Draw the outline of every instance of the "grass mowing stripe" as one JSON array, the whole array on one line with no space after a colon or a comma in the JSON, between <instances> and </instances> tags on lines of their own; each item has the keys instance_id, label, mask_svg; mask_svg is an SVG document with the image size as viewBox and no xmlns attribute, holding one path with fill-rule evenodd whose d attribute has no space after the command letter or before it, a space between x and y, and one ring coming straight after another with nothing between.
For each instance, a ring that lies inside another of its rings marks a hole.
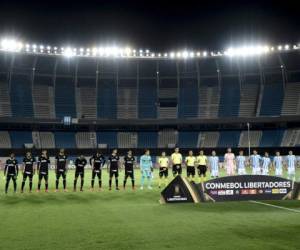
<instances>
[{"instance_id":1,"label":"grass mowing stripe","mask_svg":"<svg viewBox=\"0 0 300 250\"><path fill-rule=\"evenodd\" d=\"M249 201L249 202L257 204L259 204L272 207L285 210L293 212L300 213L300 210L293 209L280 206L267 203L263 202L256 201L252 200L253 201Z\"/></svg>"}]
</instances>

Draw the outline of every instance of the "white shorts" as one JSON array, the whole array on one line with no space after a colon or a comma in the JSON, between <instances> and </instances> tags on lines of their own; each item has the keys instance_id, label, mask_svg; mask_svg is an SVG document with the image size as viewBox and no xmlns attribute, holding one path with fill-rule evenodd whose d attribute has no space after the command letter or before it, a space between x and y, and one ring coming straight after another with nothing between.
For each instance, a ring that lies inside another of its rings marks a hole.
<instances>
[{"instance_id":1,"label":"white shorts","mask_svg":"<svg viewBox=\"0 0 300 250\"><path fill-rule=\"evenodd\" d=\"M262 175L269 175L269 169L267 168L263 168L262 171Z\"/></svg>"},{"instance_id":2,"label":"white shorts","mask_svg":"<svg viewBox=\"0 0 300 250\"><path fill-rule=\"evenodd\" d=\"M244 168L238 168L238 175L245 175L246 173L246 169Z\"/></svg>"},{"instance_id":3,"label":"white shorts","mask_svg":"<svg viewBox=\"0 0 300 250\"><path fill-rule=\"evenodd\" d=\"M275 175L278 176L282 176L282 171L283 173L282 168L276 168L275 171Z\"/></svg>"},{"instance_id":4,"label":"white shorts","mask_svg":"<svg viewBox=\"0 0 300 250\"><path fill-rule=\"evenodd\" d=\"M218 175L219 177L219 171L220 170L215 169L211 170L211 176L217 177Z\"/></svg>"},{"instance_id":5,"label":"white shorts","mask_svg":"<svg viewBox=\"0 0 300 250\"><path fill-rule=\"evenodd\" d=\"M261 174L261 170L260 167L253 167L252 169L252 173L253 175L257 175Z\"/></svg>"},{"instance_id":6,"label":"white shorts","mask_svg":"<svg viewBox=\"0 0 300 250\"><path fill-rule=\"evenodd\" d=\"M288 174L291 175L295 175L295 167L291 168L288 168Z\"/></svg>"}]
</instances>

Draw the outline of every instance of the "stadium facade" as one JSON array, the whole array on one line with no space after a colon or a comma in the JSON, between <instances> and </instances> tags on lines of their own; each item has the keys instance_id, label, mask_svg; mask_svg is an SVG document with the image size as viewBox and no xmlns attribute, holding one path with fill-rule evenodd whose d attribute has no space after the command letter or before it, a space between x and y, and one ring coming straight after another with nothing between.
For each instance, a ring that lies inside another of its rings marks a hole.
<instances>
[{"instance_id":1,"label":"stadium facade","mask_svg":"<svg viewBox=\"0 0 300 250\"><path fill-rule=\"evenodd\" d=\"M281 148L286 151L291 147L300 154L300 56L298 50L271 52L267 56L237 57L215 56L204 58L191 58L185 59L149 57L129 58L70 57L54 55L0 51L0 146L2 154L7 154L12 148L19 154L23 154L25 146L33 147L38 150L44 148L50 149L65 148L73 154L94 150L99 147L104 151L114 148L142 150L149 147L157 154L161 148L170 149L176 145L182 148L218 148L223 153L225 147L248 148L248 134L252 147L274 149ZM247 130L250 123L249 135Z\"/></svg>"}]
</instances>

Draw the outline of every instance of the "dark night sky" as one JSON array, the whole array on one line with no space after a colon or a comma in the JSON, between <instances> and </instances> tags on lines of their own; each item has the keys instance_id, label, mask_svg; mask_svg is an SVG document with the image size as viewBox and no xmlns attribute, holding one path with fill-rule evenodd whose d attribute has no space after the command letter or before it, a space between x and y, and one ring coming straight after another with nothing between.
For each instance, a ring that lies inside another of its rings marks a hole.
<instances>
[{"instance_id":1,"label":"dark night sky","mask_svg":"<svg viewBox=\"0 0 300 250\"><path fill-rule=\"evenodd\" d=\"M98 44L108 44L115 43L159 51L188 48L203 49L222 49L230 45L239 44L245 41L250 42L267 42L276 44L285 42L296 43L300 42L300 19L296 1L250 1L245 0L235 1L204 1L210 3L203 3L199 0L196 4L190 1L181 1L177 3L170 1L123 1L56 1L8 1L2 0L0 4L0 35L12 35L26 41L60 46L69 45L89 47Z\"/></svg>"}]
</instances>

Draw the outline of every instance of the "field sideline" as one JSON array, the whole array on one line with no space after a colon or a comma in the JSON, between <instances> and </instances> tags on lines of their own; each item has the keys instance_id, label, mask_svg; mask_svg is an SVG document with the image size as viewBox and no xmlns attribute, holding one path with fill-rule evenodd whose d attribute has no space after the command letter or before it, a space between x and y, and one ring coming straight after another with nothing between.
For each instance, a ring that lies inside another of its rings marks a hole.
<instances>
[{"instance_id":1,"label":"field sideline","mask_svg":"<svg viewBox=\"0 0 300 250\"><path fill-rule=\"evenodd\" d=\"M300 201L275 201L267 203L297 210L295 212L282 209L249 202L238 202L172 205L159 205L158 200L160 195L157 186L157 172L153 190L142 190L131 191L129 180L127 184L129 190L107 191L107 172L103 173L103 179L104 190L100 192L90 192L90 170L86 170L85 191L75 193L71 192L74 175L73 170L68 172L68 193L54 193L55 177L52 170L50 177L50 193L45 192L28 194L27 189L23 195L19 193L21 178L20 174L18 180L18 194L11 193L12 183L9 194L4 195L4 180L0 178L0 249L161 249L299 249L300 215ZM140 182L139 171L136 171L137 186ZM124 172L121 172L119 182L122 186ZM37 183L37 176L34 177L34 189ZM95 187L99 184L95 181ZM300 174L298 169L298 179Z\"/></svg>"}]
</instances>

